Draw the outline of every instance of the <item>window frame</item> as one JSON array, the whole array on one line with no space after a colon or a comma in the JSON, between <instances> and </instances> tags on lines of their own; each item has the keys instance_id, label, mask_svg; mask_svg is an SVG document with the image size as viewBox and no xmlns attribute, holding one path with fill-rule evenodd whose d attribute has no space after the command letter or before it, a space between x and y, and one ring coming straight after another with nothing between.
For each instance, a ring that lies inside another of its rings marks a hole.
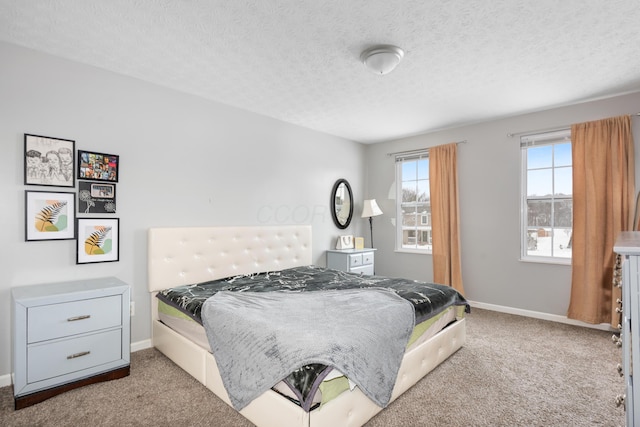
<instances>
[{"instance_id":1,"label":"window frame","mask_svg":"<svg viewBox=\"0 0 640 427\"><path fill-rule=\"evenodd\" d=\"M396 155L394 164L396 176L396 226L395 251L399 252L419 254L432 254L432 245L431 241L432 231L432 222L430 218L431 209L431 204L430 193L428 200L429 214L422 214L416 211L416 224L409 231L414 233L412 239L416 240L416 247L405 247L403 244L403 238L404 232L407 228L403 226L402 200L403 196L403 177L402 164L406 162L424 159L429 159L429 149L418 150ZM419 241L418 237L419 233L423 235L427 232L429 237L429 246L424 249L419 248L417 242ZM430 185L429 177L427 177L427 181ZM416 175L416 182L418 181ZM426 224L424 223L426 217Z\"/></svg>"},{"instance_id":2,"label":"window frame","mask_svg":"<svg viewBox=\"0 0 640 427\"><path fill-rule=\"evenodd\" d=\"M555 155L555 145L571 143L571 130L567 128L553 131L524 135L520 139L521 161L520 215L520 260L526 262L545 263L571 265L572 256L568 257L554 256L554 242L555 236L552 235L552 256L540 256L528 254L529 237L528 202L532 200L549 200L551 207L551 224L548 228L559 230L567 227L556 227L554 223L555 219L555 202L565 200L573 201L573 190L569 196L553 194L546 196L538 196L528 197L528 148L552 145ZM573 161L570 166L555 164L555 156L552 155L551 173L552 185L555 189L555 172L560 169L569 167L573 169ZM569 235L572 236L572 222Z\"/></svg>"}]
</instances>

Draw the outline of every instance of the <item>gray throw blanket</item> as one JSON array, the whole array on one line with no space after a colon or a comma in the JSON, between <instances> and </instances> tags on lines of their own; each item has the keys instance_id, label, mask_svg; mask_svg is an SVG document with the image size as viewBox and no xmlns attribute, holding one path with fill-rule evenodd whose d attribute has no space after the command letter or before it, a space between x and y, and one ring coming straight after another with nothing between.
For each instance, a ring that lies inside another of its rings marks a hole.
<instances>
[{"instance_id":1,"label":"gray throw blanket","mask_svg":"<svg viewBox=\"0 0 640 427\"><path fill-rule=\"evenodd\" d=\"M299 367L313 363L319 363L334 367L346 375L373 401L380 407L386 407L389 403L403 354L414 326L414 310L412 304L389 290L378 288L368 288L295 293L291 292L218 292L204 303L202 310L203 324L224 384L234 408L240 410Z\"/></svg>"}]
</instances>

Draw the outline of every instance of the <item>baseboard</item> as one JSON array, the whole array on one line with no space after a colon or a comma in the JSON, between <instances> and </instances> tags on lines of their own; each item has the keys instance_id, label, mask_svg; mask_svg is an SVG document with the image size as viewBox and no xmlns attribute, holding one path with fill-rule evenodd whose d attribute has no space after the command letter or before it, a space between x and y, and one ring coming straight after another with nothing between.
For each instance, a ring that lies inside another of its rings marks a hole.
<instances>
[{"instance_id":1,"label":"baseboard","mask_svg":"<svg viewBox=\"0 0 640 427\"><path fill-rule=\"evenodd\" d=\"M610 324L599 324L595 325L568 318L563 316L515 308L473 301L468 301L472 308L485 309L487 310L517 315L556 322L606 331L614 331Z\"/></svg>"},{"instance_id":2,"label":"baseboard","mask_svg":"<svg viewBox=\"0 0 640 427\"><path fill-rule=\"evenodd\" d=\"M131 343L131 351L132 353L138 351L153 347L152 346L152 342L150 338L145 340L140 341L133 343Z\"/></svg>"},{"instance_id":3,"label":"baseboard","mask_svg":"<svg viewBox=\"0 0 640 427\"><path fill-rule=\"evenodd\" d=\"M131 343L131 347L130 352L134 352L153 347L151 339L147 339L135 343ZM12 383L11 374L7 374L3 375L0 375L0 387L10 386Z\"/></svg>"}]
</instances>

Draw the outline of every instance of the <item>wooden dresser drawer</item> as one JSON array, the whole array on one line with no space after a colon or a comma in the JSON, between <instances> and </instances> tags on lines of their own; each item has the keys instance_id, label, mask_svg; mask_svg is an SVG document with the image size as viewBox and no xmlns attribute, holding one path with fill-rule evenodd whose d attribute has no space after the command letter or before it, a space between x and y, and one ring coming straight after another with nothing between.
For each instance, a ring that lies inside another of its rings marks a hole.
<instances>
[{"instance_id":1,"label":"wooden dresser drawer","mask_svg":"<svg viewBox=\"0 0 640 427\"><path fill-rule=\"evenodd\" d=\"M28 348L27 355L27 381L31 383L98 366L121 359L122 355L121 341L122 337L122 329L117 329L109 331L86 335L78 337L33 345Z\"/></svg>"},{"instance_id":2,"label":"wooden dresser drawer","mask_svg":"<svg viewBox=\"0 0 640 427\"><path fill-rule=\"evenodd\" d=\"M122 298L118 295L32 307L28 311L28 343L32 343L100 330L118 326L122 324Z\"/></svg>"}]
</instances>

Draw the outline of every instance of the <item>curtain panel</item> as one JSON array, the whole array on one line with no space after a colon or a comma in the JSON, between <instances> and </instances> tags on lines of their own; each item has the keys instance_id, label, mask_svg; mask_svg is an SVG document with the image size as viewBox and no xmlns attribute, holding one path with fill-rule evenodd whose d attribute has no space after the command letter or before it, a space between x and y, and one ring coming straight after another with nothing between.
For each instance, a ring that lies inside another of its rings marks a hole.
<instances>
[{"instance_id":1,"label":"curtain panel","mask_svg":"<svg viewBox=\"0 0 640 427\"><path fill-rule=\"evenodd\" d=\"M635 179L634 150L630 116L622 116L602 120L572 125L573 195L573 234L571 295L567 317L593 324L609 323L616 328L620 318L615 311L616 298L620 298L619 288L613 286L613 273L615 262L613 247L617 235L622 231L631 230L633 225L635 202Z\"/></svg>"},{"instance_id":2,"label":"curtain panel","mask_svg":"<svg viewBox=\"0 0 640 427\"><path fill-rule=\"evenodd\" d=\"M461 267L459 220L458 185L457 158L457 143L451 143L429 149L429 171L432 223L432 251L434 282L451 286L464 295Z\"/></svg>"}]
</instances>

